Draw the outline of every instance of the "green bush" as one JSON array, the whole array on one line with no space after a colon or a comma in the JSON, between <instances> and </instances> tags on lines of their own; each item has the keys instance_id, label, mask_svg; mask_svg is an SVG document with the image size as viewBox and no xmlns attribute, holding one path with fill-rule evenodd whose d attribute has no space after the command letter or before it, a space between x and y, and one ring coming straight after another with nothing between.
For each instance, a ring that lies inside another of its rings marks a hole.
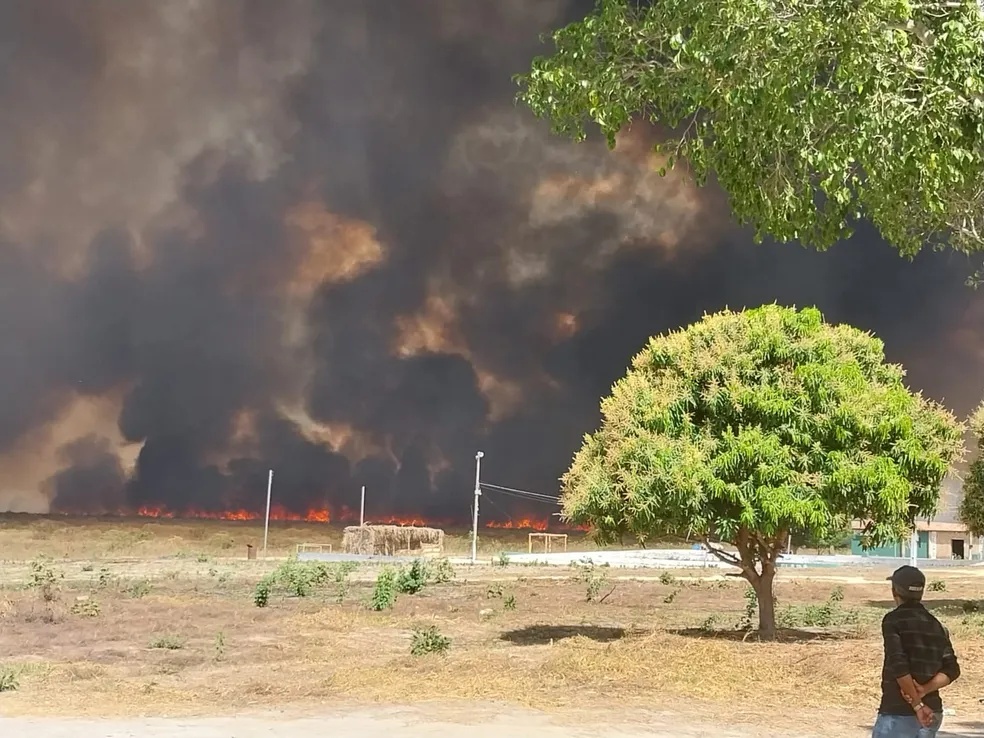
<instances>
[{"instance_id":1,"label":"green bush","mask_svg":"<svg viewBox=\"0 0 984 738\"><path fill-rule=\"evenodd\" d=\"M270 596L278 589L282 589L285 595L300 597L308 597L317 589L331 583L338 585L344 597L344 586L349 575L359 567L355 562L342 562L331 564L323 562L301 562L293 558L284 562L275 570L259 581L254 592L254 603L258 608L267 606Z\"/></svg>"},{"instance_id":2,"label":"green bush","mask_svg":"<svg viewBox=\"0 0 984 738\"><path fill-rule=\"evenodd\" d=\"M433 579L435 583L441 584L451 582L455 577L455 571L452 564L447 558L442 558L437 560L433 569Z\"/></svg>"},{"instance_id":3,"label":"green bush","mask_svg":"<svg viewBox=\"0 0 984 738\"><path fill-rule=\"evenodd\" d=\"M97 617L100 613L100 606L97 601L90 599L77 600L71 607L71 613L81 617L88 617L92 618Z\"/></svg>"},{"instance_id":4,"label":"green bush","mask_svg":"<svg viewBox=\"0 0 984 738\"><path fill-rule=\"evenodd\" d=\"M37 591L44 602L50 603L57 598L57 583L59 579L64 577L64 574L57 574L46 557L39 557L30 563L30 575L28 583L28 587Z\"/></svg>"},{"instance_id":5,"label":"green bush","mask_svg":"<svg viewBox=\"0 0 984 738\"><path fill-rule=\"evenodd\" d=\"M152 649L175 650L181 650L184 646L184 642L175 636L171 635L162 635L152 640L148 647Z\"/></svg>"},{"instance_id":6,"label":"green bush","mask_svg":"<svg viewBox=\"0 0 984 738\"><path fill-rule=\"evenodd\" d=\"M107 588L115 579L108 568L104 567L100 569L98 576L98 586L101 588Z\"/></svg>"},{"instance_id":7,"label":"green bush","mask_svg":"<svg viewBox=\"0 0 984 738\"><path fill-rule=\"evenodd\" d=\"M126 594L133 598L139 599L149 594L152 588L150 584L147 580L140 579L133 582L127 587Z\"/></svg>"},{"instance_id":8,"label":"green bush","mask_svg":"<svg viewBox=\"0 0 984 738\"><path fill-rule=\"evenodd\" d=\"M599 595L608 582L608 576L606 572L598 567L591 561L586 561L582 563L574 565L578 572L574 577L574 581L584 584L586 589L586 595L585 599L589 602L597 600Z\"/></svg>"},{"instance_id":9,"label":"green bush","mask_svg":"<svg viewBox=\"0 0 984 738\"><path fill-rule=\"evenodd\" d=\"M253 599L256 607L267 607L269 599L274 582L273 576L269 575L260 580L255 587Z\"/></svg>"},{"instance_id":10,"label":"green bush","mask_svg":"<svg viewBox=\"0 0 984 738\"><path fill-rule=\"evenodd\" d=\"M340 562L328 565L328 570L334 583L341 584L347 581L349 576L359 568L359 563L352 561Z\"/></svg>"},{"instance_id":11,"label":"green bush","mask_svg":"<svg viewBox=\"0 0 984 738\"><path fill-rule=\"evenodd\" d=\"M279 566L274 575L274 581L283 585L287 592L297 597L307 597L313 588L329 579L329 572L326 566L321 562L300 562L291 558Z\"/></svg>"},{"instance_id":12,"label":"green bush","mask_svg":"<svg viewBox=\"0 0 984 738\"><path fill-rule=\"evenodd\" d=\"M391 569L384 569L377 578L370 600L369 607L375 611L381 611L392 608L396 601L398 592L397 585L397 573Z\"/></svg>"},{"instance_id":13,"label":"green bush","mask_svg":"<svg viewBox=\"0 0 984 738\"><path fill-rule=\"evenodd\" d=\"M928 585L928 590L935 592L942 592L946 591L947 586L945 580L931 580Z\"/></svg>"},{"instance_id":14,"label":"green bush","mask_svg":"<svg viewBox=\"0 0 984 738\"><path fill-rule=\"evenodd\" d=\"M758 608L758 598L756 593L753 588L747 587L744 594L745 604L745 609L741 619L737 627L738 629L747 631L751 630Z\"/></svg>"},{"instance_id":15,"label":"green bush","mask_svg":"<svg viewBox=\"0 0 984 738\"><path fill-rule=\"evenodd\" d=\"M963 615L965 616L961 620L961 624L965 627L972 629L977 635L984 635L984 616L980 613L974 612Z\"/></svg>"},{"instance_id":16,"label":"green bush","mask_svg":"<svg viewBox=\"0 0 984 738\"><path fill-rule=\"evenodd\" d=\"M411 638L411 646L410 653L415 656L420 656L430 654L443 654L447 652L451 645L451 639L440 633L436 626L431 626L421 629L415 629Z\"/></svg>"},{"instance_id":17,"label":"green bush","mask_svg":"<svg viewBox=\"0 0 984 738\"><path fill-rule=\"evenodd\" d=\"M841 606L844 596L843 588L838 587L832 591L827 601L819 605L811 604L786 607L777 614L777 622L780 627L788 628L807 627L818 627L823 628L857 624L860 619L860 612L854 608L845 608Z\"/></svg>"},{"instance_id":18,"label":"green bush","mask_svg":"<svg viewBox=\"0 0 984 738\"><path fill-rule=\"evenodd\" d=\"M415 559L409 566L400 570L396 578L396 587L398 592L404 594L415 594L421 591L427 584L429 577L429 572L426 563L420 559Z\"/></svg>"}]
</instances>

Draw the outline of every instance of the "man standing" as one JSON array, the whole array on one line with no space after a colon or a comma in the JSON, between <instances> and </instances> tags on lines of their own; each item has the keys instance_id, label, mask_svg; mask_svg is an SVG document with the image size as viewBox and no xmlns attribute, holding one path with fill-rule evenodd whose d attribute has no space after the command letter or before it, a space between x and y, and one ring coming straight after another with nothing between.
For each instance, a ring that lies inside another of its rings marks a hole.
<instances>
[{"instance_id":1,"label":"man standing","mask_svg":"<svg viewBox=\"0 0 984 738\"><path fill-rule=\"evenodd\" d=\"M883 617L882 626L885 651L881 685L882 693L878 716L873 729L872 738L935 738L942 724L943 708L939 690L956 680L961 672L947 630L922 604L926 578L918 568L903 565L890 576L896 608Z\"/></svg>"}]
</instances>

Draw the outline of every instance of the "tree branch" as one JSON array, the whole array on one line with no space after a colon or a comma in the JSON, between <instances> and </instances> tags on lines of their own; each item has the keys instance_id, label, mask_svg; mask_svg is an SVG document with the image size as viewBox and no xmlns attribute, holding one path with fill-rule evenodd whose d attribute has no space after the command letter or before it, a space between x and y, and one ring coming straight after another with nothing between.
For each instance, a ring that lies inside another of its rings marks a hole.
<instances>
[{"instance_id":1,"label":"tree branch","mask_svg":"<svg viewBox=\"0 0 984 738\"><path fill-rule=\"evenodd\" d=\"M752 553L752 545L761 548L757 537L746 528L742 527L738 532L736 543L739 552L741 556L741 568L748 573L758 573Z\"/></svg>"},{"instance_id":2,"label":"tree branch","mask_svg":"<svg viewBox=\"0 0 984 738\"><path fill-rule=\"evenodd\" d=\"M788 529L783 528L778 531L771 541L767 544L766 551L766 555L765 559L771 564L775 563L781 553L783 546L786 542L789 534Z\"/></svg>"},{"instance_id":3,"label":"tree branch","mask_svg":"<svg viewBox=\"0 0 984 738\"><path fill-rule=\"evenodd\" d=\"M604 603L604 602L615 590L617 586L617 582L616 584L614 584L609 592L599 599L598 604Z\"/></svg>"},{"instance_id":4,"label":"tree branch","mask_svg":"<svg viewBox=\"0 0 984 738\"><path fill-rule=\"evenodd\" d=\"M707 537L703 537L702 541L706 548L715 556L726 563L742 568L744 570L743 562L737 556L714 546Z\"/></svg>"}]
</instances>

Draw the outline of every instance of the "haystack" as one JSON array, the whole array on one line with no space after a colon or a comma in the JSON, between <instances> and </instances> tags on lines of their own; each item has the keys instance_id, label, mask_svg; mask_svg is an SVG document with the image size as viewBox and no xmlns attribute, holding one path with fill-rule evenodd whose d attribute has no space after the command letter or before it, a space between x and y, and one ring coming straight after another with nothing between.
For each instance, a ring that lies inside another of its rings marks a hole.
<instances>
[{"instance_id":1,"label":"haystack","mask_svg":"<svg viewBox=\"0 0 984 738\"><path fill-rule=\"evenodd\" d=\"M343 535L343 549L345 553L365 555L439 554L443 551L444 531L436 528L389 525L346 526Z\"/></svg>"}]
</instances>

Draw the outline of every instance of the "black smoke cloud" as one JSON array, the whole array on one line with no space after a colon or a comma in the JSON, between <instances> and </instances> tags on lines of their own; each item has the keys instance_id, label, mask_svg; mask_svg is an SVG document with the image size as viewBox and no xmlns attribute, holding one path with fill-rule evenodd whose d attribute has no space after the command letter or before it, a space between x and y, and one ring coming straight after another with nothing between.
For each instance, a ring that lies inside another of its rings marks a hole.
<instances>
[{"instance_id":1,"label":"black smoke cloud","mask_svg":"<svg viewBox=\"0 0 984 738\"><path fill-rule=\"evenodd\" d=\"M592 3L572 0L430 0L421 3L228 0L222 3L13 0L0 6L0 423L0 473L28 449L58 437L62 446L33 488L57 510L98 511L147 505L188 508L260 507L268 468L276 469L276 497L287 508L357 506L359 484L368 485L370 513L467 518L474 450L485 449L488 480L549 493L597 416L597 403L648 336L693 321L709 310L773 302L820 305L830 319L855 323L884 337L890 357L907 365L912 383L965 414L981 393L980 299L961 284L969 266L955 255L927 254L907 263L867 232L823 255L791 246L757 245L731 224L721 195L655 176L648 164L643 131L613 155L597 142L578 146L555 138L513 103L515 75L540 51L538 35L587 11ZM113 395L120 410L109 426L51 435L72 403ZM317 249L288 224L301 202L342 228ZM342 275L339 265L354 258L353 223L372 234L379 251ZM493 516L533 512L490 497ZM26 494L0 478L0 506ZM123 448L139 449L132 470L120 461Z\"/></svg>"}]
</instances>

